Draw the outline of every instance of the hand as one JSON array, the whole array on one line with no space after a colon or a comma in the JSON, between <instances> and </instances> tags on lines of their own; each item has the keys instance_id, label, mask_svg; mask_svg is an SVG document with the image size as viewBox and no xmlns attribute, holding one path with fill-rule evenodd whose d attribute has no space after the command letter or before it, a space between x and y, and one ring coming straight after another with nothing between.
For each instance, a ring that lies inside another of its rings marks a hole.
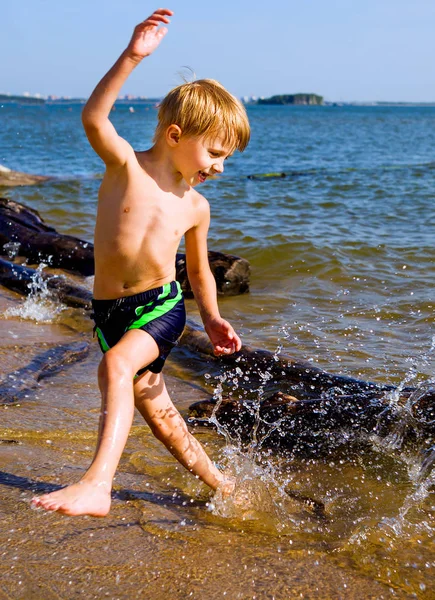
<instances>
[{"instance_id":1,"label":"hand","mask_svg":"<svg viewBox=\"0 0 435 600\"><path fill-rule=\"evenodd\" d=\"M158 9L148 18L136 26L126 51L133 59L139 61L150 54L157 48L161 41L168 31L166 27L158 27L162 23L170 23L168 16L172 16L173 12L168 9Z\"/></svg>"},{"instance_id":2,"label":"hand","mask_svg":"<svg viewBox=\"0 0 435 600\"><path fill-rule=\"evenodd\" d=\"M211 320L204 324L207 333L214 347L214 354L218 356L223 355L231 354L241 349L242 344L240 339L230 324L225 320L220 318L218 319Z\"/></svg>"}]
</instances>

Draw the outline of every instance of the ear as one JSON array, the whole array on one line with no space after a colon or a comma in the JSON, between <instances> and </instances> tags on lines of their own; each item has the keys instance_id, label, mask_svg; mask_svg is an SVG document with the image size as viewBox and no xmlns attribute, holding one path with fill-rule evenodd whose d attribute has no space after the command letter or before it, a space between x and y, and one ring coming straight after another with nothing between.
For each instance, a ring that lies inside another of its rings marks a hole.
<instances>
[{"instance_id":1,"label":"ear","mask_svg":"<svg viewBox=\"0 0 435 600\"><path fill-rule=\"evenodd\" d=\"M176 124L172 124L167 128L166 133L166 140L168 144L172 147L175 147L179 142L181 138L182 132L181 128L177 125Z\"/></svg>"}]
</instances>

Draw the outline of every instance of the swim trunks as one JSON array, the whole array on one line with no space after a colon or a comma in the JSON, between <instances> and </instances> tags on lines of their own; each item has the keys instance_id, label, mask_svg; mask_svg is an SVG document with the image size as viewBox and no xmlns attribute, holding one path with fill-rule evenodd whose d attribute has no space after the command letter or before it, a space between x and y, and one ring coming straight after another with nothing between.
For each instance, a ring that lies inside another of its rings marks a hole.
<instances>
[{"instance_id":1,"label":"swim trunks","mask_svg":"<svg viewBox=\"0 0 435 600\"><path fill-rule=\"evenodd\" d=\"M134 295L112 300L92 300L93 314L91 315L95 322L94 332L96 333L102 352L106 352L117 343L128 330L141 329L151 335L156 342L159 349L159 356L155 361L138 371L138 375L148 370L157 373L161 372L167 357L183 332L186 320L184 300L179 282L173 281L160 287Z\"/></svg>"}]
</instances>

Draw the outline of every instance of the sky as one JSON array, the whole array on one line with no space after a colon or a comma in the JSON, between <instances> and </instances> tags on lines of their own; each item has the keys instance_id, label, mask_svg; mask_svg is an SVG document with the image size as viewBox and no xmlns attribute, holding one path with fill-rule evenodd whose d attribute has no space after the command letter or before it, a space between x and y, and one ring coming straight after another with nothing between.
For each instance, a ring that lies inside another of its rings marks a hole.
<instances>
[{"instance_id":1,"label":"sky","mask_svg":"<svg viewBox=\"0 0 435 600\"><path fill-rule=\"evenodd\" d=\"M272 3L256 0L168 0L166 7L174 11L168 33L155 53L139 66L125 84L122 93L158 98L183 81L180 72L187 65L197 76L217 79L237 96L268 96L276 94L316 93L331 101L382 101L435 102L435 0L276 0ZM151 14L159 5L137 0L0 0L0 93L54 95L86 98L127 45L135 25Z\"/></svg>"}]
</instances>

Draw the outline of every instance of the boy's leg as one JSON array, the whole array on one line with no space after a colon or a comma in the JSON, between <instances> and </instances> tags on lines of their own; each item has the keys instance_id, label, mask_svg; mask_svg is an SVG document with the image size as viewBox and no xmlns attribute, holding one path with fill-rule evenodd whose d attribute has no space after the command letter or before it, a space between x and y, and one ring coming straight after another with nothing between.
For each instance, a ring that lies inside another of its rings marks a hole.
<instances>
[{"instance_id":1,"label":"boy's leg","mask_svg":"<svg viewBox=\"0 0 435 600\"><path fill-rule=\"evenodd\" d=\"M148 372L136 379L134 386L135 405L150 427L153 433L185 468L200 479L214 490L224 481L224 476L211 461L201 444L190 434L184 420L170 399L162 374L156 374Z\"/></svg>"},{"instance_id":2,"label":"boy's leg","mask_svg":"<svg viewBox=\"0 0 435 600\"><path fill-rule=\"evenodd\" d=\"M102 400L98 440L95 454L91 465L79 482L57 491L32 499L33 505L70 515L80 515L105 516L110 508L110 495L113 477L127 440L133 418L134 406L133 380L136 372L156 359L159 353L157 345L151 336L141 330L132 330L127 332L119 342L104 355L99 367L98 377Z\"/></svg>"}]
</instances>

